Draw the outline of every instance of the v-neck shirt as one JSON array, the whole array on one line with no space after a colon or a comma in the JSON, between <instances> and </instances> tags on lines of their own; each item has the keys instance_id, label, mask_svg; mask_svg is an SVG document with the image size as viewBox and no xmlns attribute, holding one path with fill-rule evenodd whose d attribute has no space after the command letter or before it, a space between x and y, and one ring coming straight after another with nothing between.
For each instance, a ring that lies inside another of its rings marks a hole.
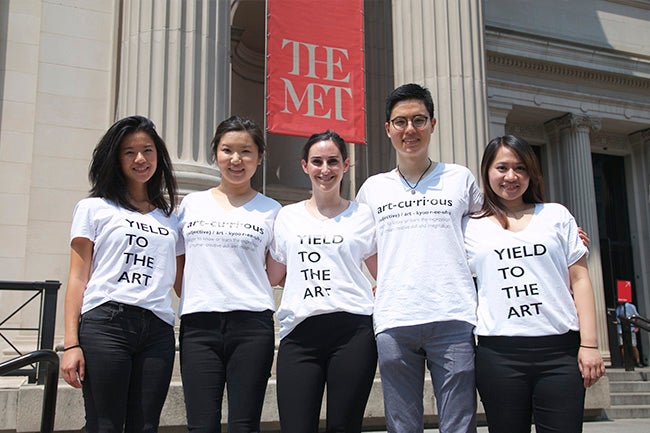
<instances>
[{"instance_id":1,"label":"v-neck shirt","mask_svg":"<svg viewBox=\"0 0 650 433\"><path fill-rule=\"evenodd\" d=\"M274 229L274 239L270 250L273 258L288 268L281 302L277 314L280 325L279 336L283 338L308 317L335 312L346 312L363 315L372 315L374 299L371 285L362 270L363 261L376 252L374 217L369 207L354 201L343 211L333 218L321 219L311 214L303 201L283 207L278 214Z\"/></svg>"},{"instance_id":2,"label":"v-neck shirt","mask_svg":"<svg viewBox=\"0 0 650 433\"><path fill-rule=\"evenodd\" d=\"M565 207L557 203L535 204L534 212L527 226L522 230L515 232L506 229L488 218L465 218L464 223L465 244L470 268L477 278L478 300L476 334L482 336L539 336L563 334L571 330L578 331L578 318L570 287L569 268L588 252L579 237L577 225L573 217Z\"/></svg>"}]
</instances>

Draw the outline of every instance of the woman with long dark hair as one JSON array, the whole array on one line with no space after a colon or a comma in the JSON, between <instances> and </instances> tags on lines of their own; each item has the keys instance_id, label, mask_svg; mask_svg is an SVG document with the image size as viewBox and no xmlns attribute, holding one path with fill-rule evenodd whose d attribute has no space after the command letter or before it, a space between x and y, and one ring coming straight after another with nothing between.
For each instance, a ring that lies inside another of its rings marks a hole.
<instances>
[{"instance_id":1,"label":"woman with long dark hair","mask_svg":"<svg viewBox=\"0 0 650 433\"><path fill-rule=\"evenodd\" d=\"M110 127L95 148L89 172L91 186L90 197L80 201L75 208L71 231L71 261L65 300L65 318L64 354L61 364L62 376L68 384L83 389L87 432L156 432L171 378L175 347L171 294L176 268L177 219L173 212L176 199L176 184L169 155L164 142L149 119L141 116L132 116L120 120Z\"/></svg>"},{"instance_id":2,"label":"woman with long dark hair","mask_svg":"<svg viewBox=\"0 0 650 433\"><path fill-rule=\"evenodd\" d=\"M481 166L481 176L484 193L484 203L481 210L465 220L465 241L470 267L477 278L478 292L478 322L475 332L478 337L476 360L477 386L486 414L490 433L529 433L532 416L538 433L549 432L577 433L582 431L585 389L595 383L606 371L598 348L594 295L587 269L587 250L581 239L575 219L563 205L545 202L542 175L532 147L523 139L509 135L493 139L486 147Z\"/></svg>"}]
</instances>

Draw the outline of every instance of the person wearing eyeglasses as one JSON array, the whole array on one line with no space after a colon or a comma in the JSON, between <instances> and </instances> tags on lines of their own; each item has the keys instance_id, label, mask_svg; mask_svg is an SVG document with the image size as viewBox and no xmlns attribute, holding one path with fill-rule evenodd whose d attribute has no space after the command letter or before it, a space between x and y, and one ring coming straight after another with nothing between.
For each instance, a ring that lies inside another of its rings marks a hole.
<instances>
[{"instance_id":1,"label":"person wearing eyeglasses","mask_svg":"<svg viewBox=\"0 0 650 433\"><path fill-rule=\"evenodd\" d=\"M482 196L474 177L467 168L459 165L432 161L429 156L429 143L436 124L433 101L429 90L417 84L405 84L392 91L387 97L385 129L398 158L398 165L394 170L369 177L358 192L357 200L372 207L376 225L378 260L376 298L373 314L383 392L387 430L403 433L422 433L424 425L423 393L425 366L429 369L436 399L440 433L467 433L476 431L476 402L473 329L476 323L476 291L466 259L462 229L463 217L479 210L482 204Z\"/></svg>"}]
</instances>

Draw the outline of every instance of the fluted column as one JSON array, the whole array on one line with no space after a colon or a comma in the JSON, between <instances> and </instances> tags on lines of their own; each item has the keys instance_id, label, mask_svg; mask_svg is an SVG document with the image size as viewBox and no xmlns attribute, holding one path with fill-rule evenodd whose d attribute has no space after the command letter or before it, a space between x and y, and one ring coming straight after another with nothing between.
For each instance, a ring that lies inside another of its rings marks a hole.
<instances>
[{"instance_id":1,"label":"fluted column","mask_svg":"<svg viewBox=\"0 0 650 433\"><path fill-rule=\"evenodd\" d=\"M436 106L437 127L430 148L430 154L434 159L467 165L474 173L478 173L481 153L487 141L486 87L484 57L483 0L402 0L392 1L395 85L412 82L424 84L431 90Z\"/></svg>"},{"instance_id":2,"label":"fluted column","mask_svg":"<svg viewBox=\"0 0 650 433\"><path fill-rule=\"evenodd\" d=\"M558 164L563 174L562 193L564 203L574 216L577 222L588 234L592 240L589 249L588 267L596 302L597 330L599 346L604 359L609 363L611 359L608 344L607 319L600 251L598 223L592 162L591 163L590 132L600 130L600 124L598 120L572 114L568 114L545 124L552 140L557 140L555 144L559 155L559 159L553 160L552 165Z\"/></svg>"},{"instance_id":3,"label":"fluted column","mask_svg":"<svg viewBox=\"0 0 650 433\"><path fill-rule=\"evenodd\" d=\"M637 306L641 315L648 317L650 313L650 128L629 135L632 153L630 159L629 172L631 189L629 196L630 222L630 232L633 250L635 277L633 284L635 285ZM646 333L640 333L639 337L643 338L644 347L648 347L650 339Z\"/></svg>"},{"instance_id":4,"label":"fluted column","mask_svg":"<svg viewBox=\"0 0 650 433\"><path fill-rule=\"evenodd\" d=\"M227 116L229 109L230 27L229 2L216 0L125 0L123 4L119 50L120 74L117 95L117 118L136 113L150 117L167 143L173 159L181 194L209 187L218 182L218 172L211 164L209 144L218 123Z\"/></svg>"}]
</instances>

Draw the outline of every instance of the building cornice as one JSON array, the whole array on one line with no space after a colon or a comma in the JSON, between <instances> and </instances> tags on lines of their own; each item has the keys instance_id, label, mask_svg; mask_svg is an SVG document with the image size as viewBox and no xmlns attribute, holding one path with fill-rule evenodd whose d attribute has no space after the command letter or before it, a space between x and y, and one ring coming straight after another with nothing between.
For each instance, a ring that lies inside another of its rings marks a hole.
<instances>
[{"instance_id":1,"label":"building cornice","mask_svg":"<svg viewBox=\"0 0 650 433\"><path fill-rule=\"evenodd\" d=\"M650 88L650 58L641 57L602 47L597 47L574 43L568 43L550 38L486 26L485 46L486 50L486 61L488 65L511 68L524 72L550 75L559 79L587 80L611 85L645 89Z\"/></svg>"}]
</instances>

